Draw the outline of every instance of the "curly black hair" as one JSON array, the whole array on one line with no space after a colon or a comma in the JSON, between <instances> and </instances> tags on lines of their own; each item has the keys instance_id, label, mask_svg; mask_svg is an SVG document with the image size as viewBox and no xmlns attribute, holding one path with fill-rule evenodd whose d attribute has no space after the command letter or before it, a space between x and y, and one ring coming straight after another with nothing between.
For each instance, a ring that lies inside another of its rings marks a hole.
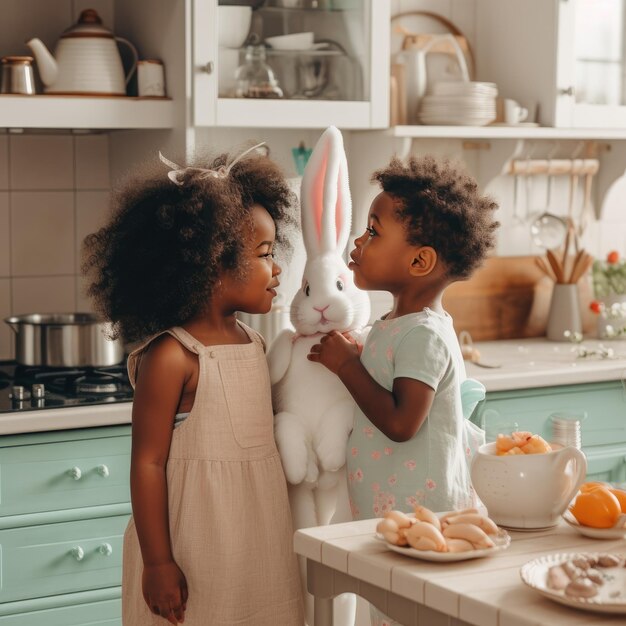
<instances>
[{"instance_id":1,"label":"curly black hair","mask_svg":"<svg viewBox=\"0 0 626 626\"><path fill-rule=\"evenodd\" d=\"M452 280L465 280L481 265L488 253L495 245L495 232L499 225L493 218L493 212L499 207L493 198L480 194L476 181L469 175L446 160L438 160L430 156L420 157L410 157L405 163L395 156L386 167L372 173L372 182L378 182L384 191L398 201L397 215L405 224L408 243L412 245L428 245L433 247L446 264L448 277Z\"/></svg>"},{"instance_id":2,"label":"curly black hair","mask_svg":"<svg viewBox=\"0 0 626 626\"><path fill-rule=\"evenodd\" d=\"M290 251L288 230L294 223L295 197L279 167L268 158L257 153L237 162L226 177L216 178L189 169L184 175L182 185L173 184L161 163L143 167L140 174L124 184L113 197L114 213L106 226L86 237L83 243L83 272L88 278L87 294L92 297L98 314L113 324L113 336L128 342L141 340L168 328L182 324L197 315L205 307L215 285L224 271L235 271L245 277L246 267L242 260L245 241L253 229L252 206L258 204L268 211L276 225L276 250L287 257ZM228 156L223 154L207 165L207 160L197 167L216 169L228 163Z\"/></svg>"}]
</instances>

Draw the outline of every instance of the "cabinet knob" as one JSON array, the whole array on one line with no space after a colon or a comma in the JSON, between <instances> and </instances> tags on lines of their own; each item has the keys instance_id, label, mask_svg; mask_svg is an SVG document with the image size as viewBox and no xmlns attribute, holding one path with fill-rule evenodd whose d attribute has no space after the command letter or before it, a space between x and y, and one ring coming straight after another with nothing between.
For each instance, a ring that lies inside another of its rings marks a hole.
<instances>
[{"instance_id":1,"label":"cabinet knob","mask_svg":"<svg viewBox=\"0 0 626 626\"><path fill-rule=\"evenodd\" d=\"M104 464L100 464L102 465L97 466L96 470L101 476L105 478L109 476L110 474L109 468Z\"/></svg>"},{"instance_id":2,"label":"cabinet knob","mask_svg":"<svg viewBox=\"0 0 626 626\"><path fill-rule=\"evenodd\" d=\"M202 71L203 71L208 74L212 74L214 70L214 63L213 61L209 61L203 66L202 67Z\"/></svg>"},{"instance_id":3,"label":"cabinet knob","mask_svg":"<svg viewBox=\"0 0 626 626\"><path fill-rule=\"evenodd\" d=\"M558 91L559 95L574 96L575 94L575 88L572 86L568 86L570 87L559 89Z\"/></svg>"},{"instance_id":4,"label":"cabinet knob","mask_svg":"<svg viewBox=\"0 0 626 626\"><path fill-rule=\"evenodd\" d=\"M105 556L109 556L111 555L113 550L111 545L109 543L105 542L98 547L98 552L103 555Z\"/></svg>"},{"instance_id":5,"label":"cabinet knob","mask_svg":"<svg viewBox=\"0 0 626 626\"><path fill-rule=\"evenodd\" d=\"M77 466L75 466L67 472L74 480L80 480L82 476L82 472L80 468Z\"/></svg>"},{"instance_id":6,"label":"cabinet knob","mask_svg":"<svg viewBox=\"0 0 626 626\"><path fill-rule=\"evenodd\" d=\"M82 561L84 557L84 552L83 548L79 546L76 546L71 549L70 554L74 557L76 561Z\"/></svg>"}]
</instances>

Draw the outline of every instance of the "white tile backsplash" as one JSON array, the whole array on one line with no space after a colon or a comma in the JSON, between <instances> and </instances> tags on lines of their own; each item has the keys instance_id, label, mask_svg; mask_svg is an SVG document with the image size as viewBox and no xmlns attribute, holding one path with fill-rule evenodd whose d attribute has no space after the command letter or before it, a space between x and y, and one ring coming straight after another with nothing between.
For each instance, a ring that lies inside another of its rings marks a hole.
<instances>
[{"instance_id":1,"label":"white tile backsplash","mask_svg":"<svg viewBox=\"0 0 626 626\"><path fill-rule=\"evenodd\" d=\"M82 263L81 252L82 244L85 237L89 234L94 232L103 226L106 222L110 213L110 193L107 191L76 191L76 248L75 252L76 266L76 273L80 274L80 267Z\"/></svg>"},{"instance_id":2,"label":"white tile backsplash","mask_svg":"<svg viewBox=\"0 0 626 626\"><path fill-rule=\"evenodd\" d=\"M108 190L110 186L109 153L108 135L86 135L75 137L74 141L76 169L76 189L87 190Z\"/></svg>"},{"instance_id":3,"label":"white tile backsplash","mask_svg":"<svg viewBox=\"0 0 626 626\"><path fill-rule=\"evenodd\" d=\"M0 360L14 358L12 332L1 320L8 315L38 312L54 312L91 311L92 305L83 293L84 281L80 274L80 247L85 236L102 225L109 211L110 170L109 165L109 136L104 134L75 136L68 134L31 134L15 136L0 136Z\"/></svg>"},{"instance_id":4,"label":"white tile backsplash","mask_svg":"<svg viewBox=\"0 0 626 626\"><path fill-rule=\"evenodd\" d=\"M8 192L4 192L0 191L0 277L7 277L11 274L10 265L10 221L9 196Z\"/></svg>"},{"instance_id":5,"label":"white tile backsplash","mask_svg":"<svg viewBox=\"0 0 626 626\"><path fill-rule=\"evenodd\" d=\"M74 160L73 137L69 135L14 135L9 137L10 145L9 155L10 161L10 185L12 190L67 190L74 189Z\"/></svg>"},{"instance_id":6,"label":"white tile backsplash","mask_svg":"<svg viewBox=\"0 0 626 626\"><path fill-rule=\"evenodd\" d=\"M52 277L13 278L11 294L13 314L18 315L28 313L50 313L73 312L76 307L76 288L74 276L55 276Z\"/></svg>"},{"instance_id":7,"label":"white tile backsplash","mask_svg":"<svg viewBox=\"0 0 626 626\"><path fill-rule=\"evenodd\" d=\"M14 276L42 276L70 274L75 273L75 240L74 191L51 191L21 192L11 192L11 248L12 272Z\"/></svg>"}]
</instances>

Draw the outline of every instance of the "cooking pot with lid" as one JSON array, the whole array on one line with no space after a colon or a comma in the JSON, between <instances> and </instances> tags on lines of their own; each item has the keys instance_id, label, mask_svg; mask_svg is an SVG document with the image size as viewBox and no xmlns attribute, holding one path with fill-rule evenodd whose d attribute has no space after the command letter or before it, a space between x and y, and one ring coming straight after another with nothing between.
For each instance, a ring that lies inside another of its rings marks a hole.
<instances>
[{"instance_id":1,"label":"cooking pot with lid","mask_svg":"<svg viewBox=\"0 0 626 626\"><path fill-rule=\"evenodd\" d=\"M101 367L114 365L120 363L124 357L123 343L118 339L111 339L107 337L111 327L109 323L102 321L91 313L55 313L53 314L31 314L8 317L4 320L15 333L15 355L18 364L28 366L65 367Z\"/></svg>"}]
</instances>

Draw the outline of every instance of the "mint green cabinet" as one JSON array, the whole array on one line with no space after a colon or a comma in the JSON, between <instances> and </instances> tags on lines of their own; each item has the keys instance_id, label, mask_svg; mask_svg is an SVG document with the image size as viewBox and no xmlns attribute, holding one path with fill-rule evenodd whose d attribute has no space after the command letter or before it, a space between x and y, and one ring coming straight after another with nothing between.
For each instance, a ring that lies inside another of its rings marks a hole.
<instances>
[{"instance_id":1,"label":"mint green cabinet","mask_svg":"<svg viewBox=\"0 0 626 626\"><path fill-rule=\"evenodd\" d=\"M0 626L121 626L120 594L123 534L130 515L129 471L130 465L130 425L4 436L0 438Z\"/></svg>"},{"instance_id":2,"label":"mint green cabinet","mask_svg":"<svg viewBox=\"0 0 626 626\"><path fill-rule=\"evenodd\" d=\"M570 410L588 413L581 425L582 445L588 461L587 478L615 482L626 482L626 392L621 381L608 382L506 391L488 392L486 399L474 414L473 420L486 429L487 441L494 441L498 433L509 433L514 430L526 430L540 434L550 442L552 435L550 413Z\"/></svg>"}]
</instances>

